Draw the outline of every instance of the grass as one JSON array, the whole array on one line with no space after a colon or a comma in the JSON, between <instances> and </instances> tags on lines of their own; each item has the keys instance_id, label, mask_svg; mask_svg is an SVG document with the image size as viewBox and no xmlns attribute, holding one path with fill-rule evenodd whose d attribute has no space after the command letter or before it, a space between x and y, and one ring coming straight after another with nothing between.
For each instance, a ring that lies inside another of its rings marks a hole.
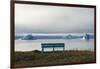
<instances>
[{"instance_id":1,"label":"grass","mask_svg":"<svg viewBox=\"0 0 100 69\"><path fill-rule=\"evenodd\" d=\"M23 52L15 52L15 56L14 61L15 66L28 65L38 66L39 65L51 65L55 64L53 65L58 64L66 64L81 63L88 63L95 62L95 53L91 51L80 51L76 50L64 51L48 52L41 53L40 51L36 50L35 51Z\"/></svg>"}]
</instances>

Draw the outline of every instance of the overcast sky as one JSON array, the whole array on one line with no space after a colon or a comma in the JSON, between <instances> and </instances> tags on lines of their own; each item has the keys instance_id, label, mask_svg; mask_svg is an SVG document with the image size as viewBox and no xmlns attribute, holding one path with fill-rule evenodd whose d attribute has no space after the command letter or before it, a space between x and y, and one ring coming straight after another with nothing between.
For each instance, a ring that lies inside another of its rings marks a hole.
<instances>
[{"instance_id":1,"label":"overcast sky","mask_svg":"<svg viewBox=\"0 0 100 69\"><path fill-rule=\"evenodd\" d=\"M15 32L18 33L92 33L94 32L93 28L94 30L94 8L83 8L71 7L67 7L51 6L35 5L18 4L17 4L15 6Z\"/></svg>"}]
</instances>

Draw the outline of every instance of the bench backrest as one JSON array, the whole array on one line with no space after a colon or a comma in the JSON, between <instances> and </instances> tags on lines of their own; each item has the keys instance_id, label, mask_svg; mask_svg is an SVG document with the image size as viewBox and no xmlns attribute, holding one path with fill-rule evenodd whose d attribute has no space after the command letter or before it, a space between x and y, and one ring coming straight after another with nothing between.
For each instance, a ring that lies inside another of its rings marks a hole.
<instances>
[{"instance_id":1,"label":"bench backrest","mask_svg":"<svg viewBox=\"0 0 100 69\"><path fill-rule=\"evenodd\" d=\"M63 48L64 47L64 43L42 43L41 46L42 44L42 48Z\"/></svg>"}]
</instances>

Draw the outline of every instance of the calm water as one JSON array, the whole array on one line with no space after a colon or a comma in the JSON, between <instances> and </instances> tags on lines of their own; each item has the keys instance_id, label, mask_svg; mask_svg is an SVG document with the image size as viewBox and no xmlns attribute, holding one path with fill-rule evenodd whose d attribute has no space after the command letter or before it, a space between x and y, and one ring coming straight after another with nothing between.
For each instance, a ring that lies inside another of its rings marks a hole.
<instances>
[{"instance_id":1,"label":"calm water","mask_svg":"<svg viewBox=\"0 0 100 69\"><path fill-rule=\"evenodd\" d=\"M41 43L65 43L65 50L87 50L94 51L94 40L90 40L86 41L88 40L76 39L69 40L63 39L41 39L37 40L15 40L15 51L26 51L39 50L41 51ZM45 51L52 51L52 47L51 49L45 49ZM63 50L58 48L57 48L56 50Z\"/></svg>"}]
</instances>

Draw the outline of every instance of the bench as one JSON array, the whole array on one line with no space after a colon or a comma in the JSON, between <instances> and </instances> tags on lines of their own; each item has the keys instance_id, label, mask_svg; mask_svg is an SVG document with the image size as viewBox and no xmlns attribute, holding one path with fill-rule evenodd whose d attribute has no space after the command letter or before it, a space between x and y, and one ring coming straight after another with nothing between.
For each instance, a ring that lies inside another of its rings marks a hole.
<instances>
[{"instance_id":1,"label":"bench","mask_svg":"<svg viewBox=\"0 0 100 69\"><path fill-rule=\"evenodd\" d=\"M44 49L47 48L52 48L53 50L54 52L55 50L55 48L62 48L64 52L65 48L65 47L64 43L41 43L42 51L43 53L44 51Z\"/></svg>"}]
</instances>

